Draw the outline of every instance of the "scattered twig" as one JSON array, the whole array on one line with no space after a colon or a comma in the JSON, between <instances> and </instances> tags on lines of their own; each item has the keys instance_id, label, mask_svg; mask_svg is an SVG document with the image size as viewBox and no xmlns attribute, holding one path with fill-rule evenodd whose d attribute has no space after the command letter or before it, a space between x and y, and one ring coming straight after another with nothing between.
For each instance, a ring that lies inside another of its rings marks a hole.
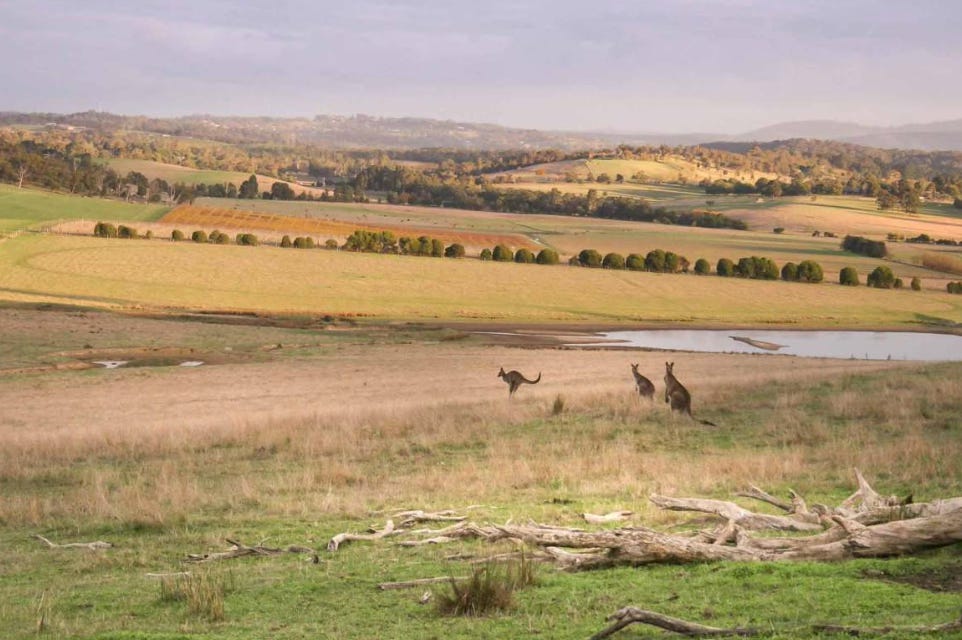
<instances>
[{"instance_id":1,"label":"scattered twig","mask_svg":"<svg viewBox=\"0 0 962 640\"><path fill-rule=\"evenodd\" d=\"M231 559L249 556L272 556L287 553L311 554L313 563L320 562L315 550L311 548L297 545L292 545L285 548L275 548L258 545L252 547L226 537L227 542L231 544L231 548L223 552L214 552L202 554L188 554L185 561L200 563Z\"/></svg>"},{"instance_id":2,"label":"scattered twig","mask_svg":"<svg viewBox=\"0 0 962 640\"><path fill-rule=\"evenodd\" d=\"M429 584L445 583L449 583L453 581L461 581L470 579L469 577L460 576L456 577L438 577L424 578L405 581L380 583L377 587L381 590L396 590L412 588Z\"/></svg>"}]
</instances>

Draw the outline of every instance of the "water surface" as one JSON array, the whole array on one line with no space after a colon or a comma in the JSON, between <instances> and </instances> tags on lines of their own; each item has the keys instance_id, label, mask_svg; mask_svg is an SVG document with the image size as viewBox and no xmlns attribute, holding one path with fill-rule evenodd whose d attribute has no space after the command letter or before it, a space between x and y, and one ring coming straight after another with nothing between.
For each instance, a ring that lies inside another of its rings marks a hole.
<instances>
[{"instance_id":1,"label":"water surface","mask_svg":"<svg viewBox=\"0 0 962 640\"><path fill-rule=\"evenodd\" d=\"M703 352L778 354L812 357L885 360L962 361L962 336L946 334L884 331L777 331L755 330L671 330L612 331L600 334L604 339L594 345L625 346L658 349Z\"/></svg>"}]
</instances>

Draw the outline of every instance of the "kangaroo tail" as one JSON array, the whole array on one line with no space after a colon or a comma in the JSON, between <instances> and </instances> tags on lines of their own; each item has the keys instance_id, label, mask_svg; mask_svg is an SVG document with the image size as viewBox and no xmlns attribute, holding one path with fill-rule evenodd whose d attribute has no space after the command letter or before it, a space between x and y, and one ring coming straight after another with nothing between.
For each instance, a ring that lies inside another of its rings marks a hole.
<instances>
[{"instance_id":1,"label":"kangaroo tail","mask_svg":"<svg viewBox=\"0 0 962 640\"><path fill-rule=\"evenodd\" d=\"M541 379L542 374L540 371L536 379L532 380L525 380L531 384L537 384Z\"/></svg>"},{"instance_id":2,"label":"kangaroo tail","mask_svg":"<svg viewBox=\"0 0 962 640\"><path fill-rule=\"evenodd\" d=\"M712 422L705 420L700 420L700 419L697 421L704 425L710 426L717 427L718 425Z\"/></svg>"}]
</instances>

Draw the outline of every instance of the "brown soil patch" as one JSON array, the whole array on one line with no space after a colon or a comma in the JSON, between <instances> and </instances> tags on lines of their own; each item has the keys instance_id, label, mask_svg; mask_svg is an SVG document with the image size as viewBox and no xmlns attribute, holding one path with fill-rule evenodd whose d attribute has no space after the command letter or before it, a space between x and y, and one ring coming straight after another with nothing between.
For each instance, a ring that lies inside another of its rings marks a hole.
<instances>
[{"instance_id":1,"label":"brown soil patch","mask_svg":"<svg viewBox=\"0 0 962 640\"><path fill-rule=\"evenodd\" d=\"M896 583L907 584L933 592L962 592L962 560L944 564L936 568L928 569L914 574L900 575L892 575L885 571L866 571L864 574L866 578L883 580Z\"/></svg>"}]
</instances>

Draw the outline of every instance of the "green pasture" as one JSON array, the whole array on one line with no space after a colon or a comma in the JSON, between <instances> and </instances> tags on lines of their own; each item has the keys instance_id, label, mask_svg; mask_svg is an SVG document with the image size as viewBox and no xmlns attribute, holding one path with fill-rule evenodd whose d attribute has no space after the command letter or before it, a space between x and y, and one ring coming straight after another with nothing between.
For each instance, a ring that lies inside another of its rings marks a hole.
<instances>
[{"instance_id":1,"label":"green pasture","mask_svg":"<svg viewBox=\"0 0 962 640\"><path fill-rule=\"evenodd\" d=\"M962 322L962 297L935 290L880 290L842 287L828 282L814 285L677 274L673 275L550 266L325 251L181 243L158 240L131 240L57 236L23 236L7 240L0 248L0 296L7 300L59 302L102 306L338 314L386 319L494 320L516 322L731 324L765 324L805 326L911 326L930 321L952 324Z\"/></svg>"},{"instance_id":2,"label":"green pasture","mask_svg":"<svg viewBox=\"0 0 962 640\"><path fill-rule=\"evenodd\" d=\"M112 200L74 196L32 189L19 189L13 186L0 184L0 234L37 228L45 224L66 220L85 219L91 220L92 224L99 220L126 221L152 221L158 219L169 210L168 206L153 204L131 204Z\"/></svg>"},{"instance_id":3,"label":"green pasture","mask_svg":"<svg viewBox=\"0 0 962 640\"><path fill-rule=\"evenodd\" d=\"M205 170L147 160L115 158L106 161L109 166L117 172L124 175L130 172L138 172L144 175L149 179L163 179L169 183L200 184L218 184L231 183L238 185L249 178L250 173L233 171Z\"/></svg>"}]
</instances>

